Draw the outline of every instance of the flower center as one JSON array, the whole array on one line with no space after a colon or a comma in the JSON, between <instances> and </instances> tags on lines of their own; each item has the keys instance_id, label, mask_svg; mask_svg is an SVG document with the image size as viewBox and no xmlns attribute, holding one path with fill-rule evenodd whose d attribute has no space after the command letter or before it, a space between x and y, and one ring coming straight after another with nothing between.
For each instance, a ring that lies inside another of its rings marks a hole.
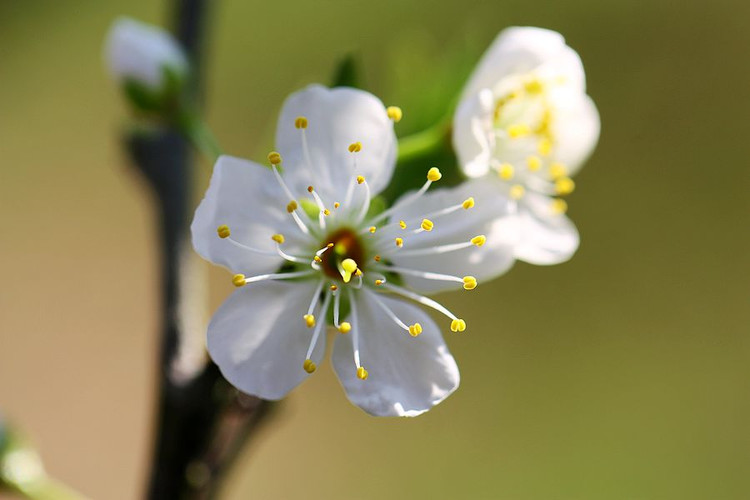
<instances>
[{"instance_id":1,"label":"flower center","mask_svg":"<svg viewBox=\"0 0 750 500\"><path fill-rule=\"evenodd\" d=\"M351 259L361 267L365 261L365 250L356 232L348 228L341 228L328 235L322 243L321 248L329 244L333 244L331 250L321 255L322 261L320 264L322 270L327 276L338 280L342 280L341 268L343 260Z\"/></svg>"}]
</instances>

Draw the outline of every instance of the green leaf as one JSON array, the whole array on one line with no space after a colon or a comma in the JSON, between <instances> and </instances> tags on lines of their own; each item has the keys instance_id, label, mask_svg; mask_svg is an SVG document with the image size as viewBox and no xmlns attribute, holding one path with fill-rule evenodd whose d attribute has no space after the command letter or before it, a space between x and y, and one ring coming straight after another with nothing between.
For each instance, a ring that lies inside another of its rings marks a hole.
<instances>
[{"instance_id":1,"label":"green leaf","mask_svg":"<svg viewBox=\"0 0 750 500\"><path fill-rule=\"evenodd\" d=\"M343 86L358 88L362 88L362 83L360 75L358 58L355 54L351 53L345 56L339 61L331 81L331 85L334 87Z\"/></svg>"}]
</instances>

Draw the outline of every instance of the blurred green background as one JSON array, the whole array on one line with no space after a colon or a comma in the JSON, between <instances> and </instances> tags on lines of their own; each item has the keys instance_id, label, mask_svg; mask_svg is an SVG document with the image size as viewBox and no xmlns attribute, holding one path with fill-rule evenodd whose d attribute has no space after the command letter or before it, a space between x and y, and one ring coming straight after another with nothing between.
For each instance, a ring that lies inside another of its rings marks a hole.
<instances>
[{"instance_id":1,"label":"blurred green background","mask_svg":"<svg viewBox=\"0 0 750 500\"><path fill-rule=\"evenodd\" d=\"M261 160L271 143L277 112L286 94L312 81L326 81L342 54L355 50L363 62L366 88L406 111L399 130L406 132L443 111L430 97L452 90L499 30L510 25L537 25L561 31L584 59L590 92L599 107L603 123L600 145L577 181L570 212L582 234L582 247L570 263L548 268L519 264L504 277L471 293L441 297L471 323L466 335L446 335L463 374L460 391L417 420L374 419L348 403L328 364L293 394L242 456L227 485L225 498L488 498L510 500L591 499L750 499L750 170L747 166L750 72L750 3L733 1L503 1L255 2L224 0L215 4L207 72L209 120L227 152ZM112 19L121 14L161 23L167 8L154 0L62 2L1 0L0 19L0 409L27 430L42 453L50 472L95 499L127 500L141 496L149 456L159 296L154 281L159 273L149 192L127 166L117 138L128 112L102 67L101 43ZM214 308L232 291L225 272L213 269L212 304Z\"/></svg>"}]
</instances>

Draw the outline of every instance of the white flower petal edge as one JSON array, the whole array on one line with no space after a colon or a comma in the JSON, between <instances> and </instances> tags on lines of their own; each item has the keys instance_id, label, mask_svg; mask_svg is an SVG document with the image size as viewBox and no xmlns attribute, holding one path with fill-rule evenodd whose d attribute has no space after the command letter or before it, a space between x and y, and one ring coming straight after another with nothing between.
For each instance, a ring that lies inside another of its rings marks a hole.
<instances>
[{"instance_id":1,"label":"white flower petal edge","mask_svg":"<svg viewBox=\"0 0 750 500\"><path fill-rule=\"evenodd\" d=\"M315 282L285 282L267 281L235 291L216 312L209 325L207 343L209 352L227 380L244 392L266 399L278 400L308 377L308 373L301 369L310 341L310 332L298 316L288 312L306 309L315 289ZM325 352L325 335L321 335L315 346L310 359L319 364Z\"/></svg>"},{"instance_id":2,"label":"white flower petal edge","mask_svg":"<svg viewBox=\"0 0 750 500\"><path fill-rule=\"evenodd\" d=\"M443 401L459 386L460 377L457 365L442 338L439 328L424 311L407 303L387 297L376 297L374 292L364 291L356 296L353 309L356 313L356 320L352 314L348 320L360 329L359 348L362 353L362 363L368 365L369 377L364 385L352 370L353 335L341 335L335 340L332 358L333 366L351 402L374 416L417 416ZM377 301L381 301L399 317L410 323L421 323L424 333L413 339L393 322L383 321L384 313Z\"/></svg>"},{"instance_id":3,"label":"white flower petal edge","mask_svg":"<svg viewBox=\"0 0 750 500\"><path fill-rule=\"evenodd\" d=\"M356 89L343 87L330 89L317 85L312 85L289 96L282 107L276 134L276 147L284 156L284 167L292 180L289 184L301 191L309 185L314 185L324 198L331 199L335 193L344 192L348 187L353 169L366 178L373 195L381 192L389 182L395 166L397 143L392 123L382 102L370 93ZM354 156L347 150L347 145L361 143L362 154ZM309 125L298 130L296 118L305 117ZM307 155L300 137L300 133L307 145Z\"/></svg>"},{"instance_id":4,"label":"white flower petal edge","mask_svg":"<svg viewBox=\"0 0 750 500\"><path fill-rule=\"evenodd\" d=\"M166 67L178 74L184 74L188 69L188 63L186 57L179 44L168 32L156 26L143 23L131 18L123 17L115 21L109 31L105 45L105 59L114 78L119 82L134 81L154 91L160 91L164 85L164 68Z\"/></svg>"},{"instance_id":5,"label":"white flower petal edge","mask_svg":"<svg viewBox=\"0 0 750 500\"><path fill-rule=\"evenodd\" d=\"M579 170L596 145L600 130L599 115L592 101L585 93L585 76L580 58L566 43L559 33L539 28L515 27L503 31L486 52L465 88L454 118L453 143L463 171L469 177L491 177L498 191L516 201L516 216L520 238L515 257L536 264L554 264L568 259L578 247L578 232L564 215L568 204L561 198L571 193L576 185L570 177Z\"/></svg>"}]
</instances>

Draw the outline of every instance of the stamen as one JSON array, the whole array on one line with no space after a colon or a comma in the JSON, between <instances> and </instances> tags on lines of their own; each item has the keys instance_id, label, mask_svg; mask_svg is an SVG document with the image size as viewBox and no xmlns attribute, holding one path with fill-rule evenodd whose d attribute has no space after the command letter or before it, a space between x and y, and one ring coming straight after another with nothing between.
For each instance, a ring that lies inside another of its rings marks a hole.
<instances>
[{"instance_id":1,"label":"stamen","mask_svg":"<svg viewBox=\"0 0 750 500\"><path fill-rule=\"evenodd\" d=\"M293 200L289 202L287 206L287 212L291 214L293 212L298 208L298 205L296 201L294 200Z\"/></svg>"},{"instance_id":2,"label":"stamen","mask_svg":"<svg viewBox=\"0 0 750 500\"><path fill-rule=\"evenodd\" d=\"M552 179L555 180L565 177L567 174L567 169L565 165L559 162L555 162L550 165L549 170L549 174Z\"/></svg>"},{"instance_id":3,"label":"stamen","mask_svg":"<svg viewBox=\"0 0 750 500\"><path fill-rule=\"evenodd\" d=\"M400 256L410 256L427 255L440 254L463 249L472 246L482 246L486 241L486 236L480 235L473 238L468 242L449 244L432 247L409 250L405 250L399 253Z\"/></svg>"},{"instance_id":4,"label":"stamen","mask_svg":"<svg viewBox=\"0 0 750 500\"><path fill-rule=\"evenodd\" d=\"M326 321L320 321L315 327L311 341L306 355L306 359L310 360L314 349L323 327ZM320 311L320 317L325 319L329 305L330 304L331 294L327 292L323 301Z\"/></svg>"},{"instance_id":5,"label":"stamen","mask_svg":"<svg viewBox=\"0 0 750 500\"><path fill-rule=\"evenodd\" d=\"M362 205L358 216L356 220L357 225L361 224L370 208L371 199L371 195L369 186L367 182L362 177L362 182L359 181L360 177L357 180L358 183L363 185L365 189L365 198Z\"/></svg>"},{"instance_id":6,"label":"stamen","mask_svg":"<svg viewBox=\"0 0 750 500\"><path fill-rule=\"evenodd\" d=\"M396 208L401 209L411 204L422 196L428 189L432 183L441 179L442 175L437 167L431 167L427 174L427 181L418 191L403 200L398 207L394 206L380 213L370 220L372 224L391 215Z\"/></svg>"},{"instance_id":7,"label":"stamen","mask_svg":"<svg viewBox=\"0 0 750 500\"><path fill-rule=\"evenodd\" d=\"M295 123L295 127L298 129L306 129L308 125L308 121L306 117L302 116L300 116L296 118Z\"/></svg>"},{"instance_id":8,"label":"stamen","mask_svg":"<svg viewBox=\"0 0 750 500\"><path fill-rule=\"evenodd\" d=\"M313 197L319 209L319 213L318 217L321 230L326 228L325 216L331 214L326 208L321 198L314 189L313 186L308 186L307 190Z\"/></svg>"},{"instance_id":9,"label":"stamen","mask_svg":"<svg viewBox=\"0 0 750 500\"><path fill-rule=\"evenodd\" d=\"M433 280L454 282L463 284L465 289L469 290L474 288L477 286L477 282L475 278L471 276L462 277L444 274L422 271L413 269L394 266L380 266L378 269L389 272L414 276L425 279ZM467 289L467 282L472 287Z\"/></svg>"},{"instance_id":10,"label":"stamen","mask_svg":"<svg viewBox=\"0 0 750 500\"><path fill-rule=\"evenodd\" d=\"M511 139L515 139L531 134L531 129L527 124L523 124L519 123L520 124L513 124L508 127L507 132Z\"/></svg>"},{"instance_id":11,"label":"stamen","mask_svg":"<svg viewBox=\"0 0 750 500\"><path fill-rule=\"evenodd\" d=\"M261 250L259 249L242 244L230 237L226 237L225 240L237 247L260 255L275 256L279 254L277 252Z\"/></svg>"},{"instance_id":12,"label":"stamen","mask_svg":"<svg viewBox=\"0 0 750 500\"><path fill-rule=\"evenodd\" d=\"M552 200L550 208L553 214L560 215L566 213L568 208L568 204L565 200L557 198L557 199Z\"/></svg>"},{"instance_id":13,"label":"stamen","mask_svg":"<svg viewBox=\"0 0 750 500\"><path fill-rule=\"evenodd\" d=\"M315 307L319 300L321 292L325 282L324 280L321 280L315 290L308 308L306 313L303 318L308 328L312 328L315 324L315 318L313 314Z\"/></svg>"},{"instance_id":14,"label":"stamen","mask_svg":"<svg viewBox=\"0 0 750 500\"><path fill-rule=\"evenodd\" d=\"M247 278L242 274L235 275L232 280L236 287L243 286L243 284L238 284L238 282L242 281L246 284L268 280L280 279L291 279L301 277L310 276L317 273L314 271L298 271L300 272L279 273L275 273L259 275Z\"/></svg>"},{"instance_id":15,"label":"stamen","mask_svg":"<svg viewBox=\"0 0 750 500\"><path fill-rule=\"evenodd\" d=\"M421 334L423 330L421 324L417 322L412 325L410 325L408 330L410 334L412 337L416 337L420 335Z\"/></svg>"},{"instance_id":16,"label":"stamen","mask_svg":"<svg viewBox=\"0 0 750 500\"><path fill-rule=\"evenodd\" d=\"M308 260L307 259L290 255L281 250L279 243L277 241L276 248L277 252L281 257L290 262L300 263L307 264Z\"/></svg>"},{"instance_id":17,"label":"stamen","mask_svg":"<svg viewBox=\"0 0 750 500\"><path fill-rule=\"evenodd\" d=\"M244 274L235 274L232 279L232 283L237 287L241 287L245 285L246 283L246 278Z\"/></svg>"},{"instance_id":18,"label":"stamen","mask_svg":"<svg viewBox=\"0 0 750 500\"><path fill-rule=\"evenodd\" d=\"M407 224L402 220L400 220L399 223L399 225L401 229L405 229L407 228Z\"/></svg>"},{"instance_id":19,"label":"stamen","mask_svg":"<svg viewBox=\"0 0 750 500\"><path fill-rule=\"evenodd\" d=\"M509 163L504 163L497 167L498 174L502 180L509 180L513 178L514 174L514 166Z\"/></svg>"},{"instance_id":20,"label":"stamen","mask_svg":"<svg viewBox=\"0 0 750 500\"><path fill-rule=\"evenodd\" d=\"M219 237L223 239L228 237L232 234L228 225L219 225L217 229L217 233Z\"/></svg>"},{"instance_id":21,"label":"stamen","mask_svg":"<svg viewBox=\"0 0 750 500\"><path fill-rule=\"evenodd\" d=\"M555 190L557 194L562 196L567 195L573 192L575 187L575 183L571 178L567 177L563 177L555 180Z\"/></svg>"},{"instance_id":22,"label":"stamen","mask_svg":"<svg viewBox=\"0 0 750 500\"><path fill-rule=\"evenodd\" d=\"M358 141L349 145L348 150L351 153L357 153L361 151L362 150L362 146L361 142Z\"/></svg>"},{"instance_id":23,"label":"stamen","mask_svg":"<svg viewBox=\"0 0 750 500\"><path fill-rule=\"evenodd\" d=\"M349 288L348 293L351 311L352 327L351 329L352 333L352 340L353 354L355 365L357 368L357 375L360 376L360 368L363 372L364 377L358 377L364 380L367 378L367 372L361 367L359 347L359 324L356 304L354 300L354 296L352 290Z\"/></svg>"},{"instance_id":24,"label":"stamen","mask_svg":"<svg viewBox=\"0 0 750 500\"><path fill-rule=\"evenodd\" d=\"M271 239L277 243L279 245L284 243L285 241L283 234L275 234L271 236Z\"/></svg>"},{"instance_id":25,"label":"stamen","mask_svg":"<svg viewBox=\"0 0 750 500\"><path fill-rule=\"evenodd\" d=\"M544 137L539 141L537 150L540 155L545 156L549 156L551 152L552 146L552 141L548 138Z\"/></svg>"},{"instance_id":26,"label":"stamen","mask_svg":"<svg viewBox=\"0 0 750 500\"><path fill-rule=\"evenodd\" d=\"M415 233L425 231L429 232L433 230L434 226L434 224L431 220L427 219L423 219L421 223L420 228L415 231Z\"/></svg>"},{"instance_id":27,"label":"stamen","mask_svg":"<svg viewBox=\"0 0 750 500\"><path fill-rule=\"evenodd\" d=\"M338 209L340 207L340 203L338 202L334 202L334 209Z\"/></svg>"},{"instance_id":28,"label":"stamen","mask_svg":"<svg viewBox=\"0 0 750 500\"><path fill-rule=\"evenodd\" d=\"M526 158L526 162L528 170L534 172L539 170L542 164L542 163L541 159L537 156L532 155Z\"/></svg>"},{"instance_id":29,"label":"stamen","mask_svg":"<svg viewBox=\"0 0 750 500\"><path fill-rule=\"evenodd\" d=\"M525 189L523 185L517 184L512 186L511 185L510 191L509 193L512 199L517 200L521 199L525 194Z\"/></svg>"},{"instance_id":30,"label":"stamen","mask_svg":"<svg viewBox=\"0 0 750 500\"><path fill-rule=\"evenodd\" d=\"M466 324L464 320L460 319L453 319L450 326L451 331L456 332L461 332L465 331L466 327Z\"/></svg>"},{"instance_id":31,"label":"stamen","mask_svg":"<svg viewBox=\"0 0 750 500\"><path fill-rule=\"evenodd\" d=\"M271 151L267 156L268 159L270 163L274 166L278 165L281 163L282 159L281 155L277 152L275 151Z\"/></svg>"},{"instance_id":32,"label":"stamen","mask_svg":"<svg viewBox=\"0 0 750 500\"><path fill-rule=\"evenodd\" d=\"M403 322L375 293L369 293L368 297L380 306L381 308L391 320L404 330L408 332L410 331L410 327Z\"/></svg>"},{"instance_id":33,"label":"stamen","mask_svg":"<svg viewBox=\"0 0 750 500\"><path fill-rule=\"evenodd\" d=\"M398 237L396 238L395 239L395 243L398 248L402 248L404 243L404 242L403 238L399 237Z\"/></svg>"},{"instance_id":34,"label":"stamen","mask_svg":"<svg viewBox=\"0 0 750 500\"><path fill-rule=\"evenodd\" d=\"M392 291L397 294L415 301L423 305L434 309L443 314L452 320L461 321L461 320L446 308L437 302L433 300L398 286L389 284L385 284L383 287Z\"/></svg>"},{"instance_id":35,"label":"stamen","mask_svg":"<svg viewBox=\"0 0 750 500\"><path fill-rule=\"evenodd\" d=\"M402 119L403 115L401 108L394 106L389 106L386 110L388 116L393 122L398 123Z\"/></svg>"},{"instance_id":36,"label":"stamen","mask_svg":"<svg viewBox=\"0 0 750 500\"><path fill-rule=\"evenodd\" d=\"M289 199L291 200L287 206L287 211L291 214L301 231L305 234L309 234L310 232L308 228L296 213L297 202L293 200L297 199L292 193L280 174L275 164L272 164L272 170L278 183ZM290 207L294 207L294 210L289 212Z\"/></svg>"},{"instance_id":37,"label":"stamen","mask_svg":"<svg viewBox=\"0 0 750 500\"><path fill-rule=\"evenodd\" d=\"M310 374L314 372L315 371L317 367L315 363L310 359L306 359L303 364L303 368L306 372Z\"/></svg>"}]
</instances>

